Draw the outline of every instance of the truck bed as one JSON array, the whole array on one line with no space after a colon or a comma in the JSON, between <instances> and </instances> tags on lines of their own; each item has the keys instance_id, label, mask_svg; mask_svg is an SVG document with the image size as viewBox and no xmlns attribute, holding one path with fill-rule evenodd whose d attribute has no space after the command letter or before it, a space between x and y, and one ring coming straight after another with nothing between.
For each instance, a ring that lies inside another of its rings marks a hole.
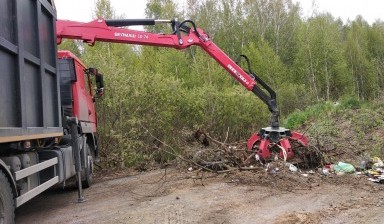
<instances>
[{"instance_id":1,"label":"truck bed","mask_svg":"<svg viewBox=\"0 0 384 224\"><path fill-rule=\"evenodd\" d=\"M0 13L0 102L1 109L0 118L0 143L31 139L58 136L62 135L62 131L59 90L59 79L57 69L57 49L55 31L56 11L49 0L1 0Z\"/></svg>"}]
</instances>

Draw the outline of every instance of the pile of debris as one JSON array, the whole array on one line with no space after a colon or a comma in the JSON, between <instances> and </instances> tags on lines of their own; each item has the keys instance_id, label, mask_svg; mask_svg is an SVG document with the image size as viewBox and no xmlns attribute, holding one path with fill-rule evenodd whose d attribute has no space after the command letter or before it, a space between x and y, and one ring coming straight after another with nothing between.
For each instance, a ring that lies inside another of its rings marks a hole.
<instances>
[{"instance_id":1,"label":"pile of debris","mask_svg":"<svg viewBox=\"0 0 384 224\"><path fill-rule=\"evenodd\" d=\"M307 177L316 173L326 176L342 175L347 174L366 175L370 181L378 183L384 183L384 165L382 160L378 157L368 158L361 162L360 166L353 166L352 164L344 162L331 163L324 158L328 158L325 153L315 147L310 146L304 149L299 147L295 147L295 159L288 161L284 161L276 153L271 161L262 161L256 153L246 149L246 143L231 144L231 145L215 140L205 133L200 132L195 136L204 146L193 155L193 166L189 167L189 171L197 169L221 173L224 172L230 172L236 170L248 170L263 171L266 173L274 174L284 172L298 173L302 176Z\"/></svg>"}]
</instances>

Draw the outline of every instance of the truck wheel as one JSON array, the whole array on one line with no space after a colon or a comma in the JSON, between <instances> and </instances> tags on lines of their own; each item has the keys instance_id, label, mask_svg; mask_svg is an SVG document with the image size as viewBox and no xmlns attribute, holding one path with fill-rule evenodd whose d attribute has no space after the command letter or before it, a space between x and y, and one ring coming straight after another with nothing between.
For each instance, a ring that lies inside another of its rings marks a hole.
<instances>
[{"instance_id":1,"label":"truck wheel","mask_svg":"<svg viewBox=\"0 0 384 224\"><path fill-rule=\"evenodd\" d=\"M88 142L87 144L86 142L87 158L87 162L86 167L84 171L84 175L82 183L82 185L84 188L88 188L92 185L93 179L94 158L94 151Z\"/></svg>"},{"instance_id":2,"label":"truck wheel","mask_svg":"<svg viewBox=\"0 0 384 224\"><path fill-rule=\"evenodd\" d=\"M4 172L0 171L0 224L3 224L14 223L14 203L12 191L11 187L7 178L3 173Z\"/></svg>"}]
</instances>

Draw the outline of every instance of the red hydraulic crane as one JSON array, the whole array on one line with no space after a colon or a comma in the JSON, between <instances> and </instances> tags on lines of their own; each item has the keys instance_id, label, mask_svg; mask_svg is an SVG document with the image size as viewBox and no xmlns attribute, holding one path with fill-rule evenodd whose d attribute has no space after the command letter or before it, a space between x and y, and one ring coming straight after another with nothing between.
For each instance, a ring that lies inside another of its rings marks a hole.
<instances>
[{"instance_id":1,"label":"red hydraulic crane","mask_svg":"<svg viewBox=\"0 0 384 224\"><path fill-rule=\"evenodd\" d=\"M306 147L308 144L308 140L302 133L294 132L279 126L279 112L277 108L275 92L257 76L251 70L248 58L242 55L246 60L248 64L248 71L245 71L231 59L216 45L212 41L208 35L201 29L196 27L195 23L190 20L179 22L175 20L132 19L105 20L103 19L97 19L88 23L70 21L58 20L56 24L57 34L57 43L60 44L63 38L70 39L77 39L82 40L86 43L93 45L96 41L153 46L173 48L181 50L194 45L199 46L213 58L233 77L242 85L261 99L268 107L272 114L270 127L263 128L258 132L252 135L247 144L248 149L254 151L262 161L270 160L273 149L279 153L279 157L285 160L290 159L294 157L294 153L291 145L291 141L296 141L301 145ZM126 28L127 26L140 25L154 25L159 23L170 23L173 32L170 34L160 34L134 30Z\"/></svg>"}]
</instances>

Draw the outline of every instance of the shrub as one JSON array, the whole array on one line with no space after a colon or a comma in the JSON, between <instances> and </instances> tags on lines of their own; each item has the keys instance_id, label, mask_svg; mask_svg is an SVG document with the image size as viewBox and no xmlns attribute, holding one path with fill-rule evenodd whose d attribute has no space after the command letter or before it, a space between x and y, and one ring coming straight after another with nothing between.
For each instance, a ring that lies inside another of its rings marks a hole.
<instances>
[{"instance_id":1,"label":"shrub","mask_svg":"<svg viewBox=\"0 0 384 224\"><path fill-rule=\"evenodd\" d=\"M347 96L349 97L345 97L341 99L341 104L340 104L342 108L351 109L357 109L361 108L361 102L357 97L353 96Z\"/></svg>"}]
</instances>

